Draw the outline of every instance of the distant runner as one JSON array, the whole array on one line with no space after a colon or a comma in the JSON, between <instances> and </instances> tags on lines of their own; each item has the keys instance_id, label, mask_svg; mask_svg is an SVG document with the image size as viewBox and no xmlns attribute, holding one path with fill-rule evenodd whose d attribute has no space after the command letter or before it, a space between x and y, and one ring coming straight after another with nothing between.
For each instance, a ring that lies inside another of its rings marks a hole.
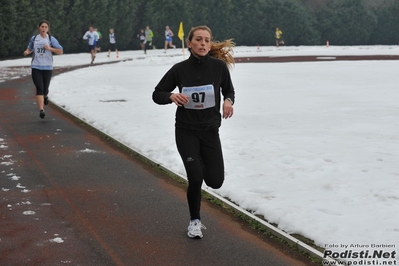
<instances>
[{"instance_id":1,"label":"distant runner","mask_svg":"<svg viewBox=\"0 0 399 266\"><path fill-rule=\"evenodd\" d=\"M96 43L99 37L99 36L92 26L90 26L88 31L84 34L83 39L88 41L88 44L89 50L91 54L91 63L92 65L94 61L96 56Z\"/></svg>"},{"instance_id":2,"label":"distant runner","mask_svg":"<svg viewBox=\"0 0 399 266\"><path fill-rule=\"evenodd\" d=\"M276 28L275 35L276 45L278 48L280 44L284 45L284 40L282 38L282 34L283 34L281 30L277 27Z\"/></svg>"},{"instance_id":3,"label":"distant runner","mask_svg":"<svg viewBox=\"0 0 399 266\"><path fill-rule=\"evenodd\" d=\"M165 49L164 53L166 53L168 46L168 44L170 48L171 47L175 49L176 47L177 46L173 45L172 40L174 35L172 31L173 30L170 30L169 26L166 26L165 29L165 42L164 49Z\"/></svg>"},{"instance_id":4,"label":"distant runner","mask_svg":"<svg viewBox=\"0 0 399 266\"><path fill-rule=\"evenodd\" d=\"M116 47L116 39L114 31L115 30L111 28L109 31L110 31L109 36L108 53L107 57L110 57L111 50L115 50L116 54L116 58L120 57L119 56L118 49Z\"/></svg>"},{"instance_id":5,"label":"distant runner","mask_svg":"<svg viewBox=\"0 0 399 266\"><path fill-rule=\"evenodd\" d=\"M145 52L143 53L146 54L146 37L144 29L141 29L140 33L137 35L139 39L140 43L140 45L141 49Z\"/></svg>"},{"instance_id":6,"label":"distant runner","mask_svg":"<svg viewBox=\"0 0 399 266\"><path fill-rule=\"evenodd\" d=\"M151 30L149 26L146 26L145 33L146 42L145 44L150 48L156 49L155 48L155 47L152 43L154 35L152 30Z\"/></svg>"}]
</instances>

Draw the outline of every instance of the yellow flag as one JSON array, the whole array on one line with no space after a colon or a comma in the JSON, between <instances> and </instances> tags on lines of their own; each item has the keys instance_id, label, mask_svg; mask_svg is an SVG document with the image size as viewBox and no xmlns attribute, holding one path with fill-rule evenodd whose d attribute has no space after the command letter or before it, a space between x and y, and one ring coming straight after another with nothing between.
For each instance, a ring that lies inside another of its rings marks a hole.
<instances>
[{"instance_id":1,"label":"yellow flag","mask_svg":"<svg viewBox=\"0 0 399 266\"><path fill-rule=\"evenodd\" d=\"M184 35L183 24L181 21L180 24L178 34L179 39L183 41Z\"/></svg>"}]
</instances>

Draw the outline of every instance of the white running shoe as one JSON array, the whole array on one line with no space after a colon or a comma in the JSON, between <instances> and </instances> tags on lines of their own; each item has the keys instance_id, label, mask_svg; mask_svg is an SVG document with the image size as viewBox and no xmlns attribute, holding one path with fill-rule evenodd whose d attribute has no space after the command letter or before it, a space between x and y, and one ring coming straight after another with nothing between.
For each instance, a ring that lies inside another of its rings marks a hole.
<instances>
[{"instance_id":1,"label":"white running shoe","mask_svg":"<svg viewBox=\"0 0 399 266\"><path fill-rule=\"evenodd\" d=\"M201 229L206 229L206 228L201 222L199 219L195 219L191 221L188 227L188 237L192 238L196 238L200 239L204 237L203 236Z\"/></svg>"}]
</instances>

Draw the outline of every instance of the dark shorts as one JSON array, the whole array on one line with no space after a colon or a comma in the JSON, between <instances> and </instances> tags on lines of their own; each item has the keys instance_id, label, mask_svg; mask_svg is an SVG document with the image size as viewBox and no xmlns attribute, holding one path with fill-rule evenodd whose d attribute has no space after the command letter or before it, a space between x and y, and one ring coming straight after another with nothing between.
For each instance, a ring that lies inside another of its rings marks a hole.
<instances>
[{"instance_id":1,"label":"dark shorts","mask_svg":"<svg viewBox=\"0 0 399 266\"><path fill-rule=\"evenodd\" d=\"M108 50L115 50L116 48L116 44L114 43L109 43L108 48Z\"/></svg>"},{"instance_id":2,"label":"dark shorts","mask_svg":"<svg viewBox=\"0 0 399 266\"><path fill-rule=\"evenodd\" d=\"M95 50L96 49L96 45L95 44L93 45L89 45L89 50L90 52Z\"/></svg>"}]
</instances>

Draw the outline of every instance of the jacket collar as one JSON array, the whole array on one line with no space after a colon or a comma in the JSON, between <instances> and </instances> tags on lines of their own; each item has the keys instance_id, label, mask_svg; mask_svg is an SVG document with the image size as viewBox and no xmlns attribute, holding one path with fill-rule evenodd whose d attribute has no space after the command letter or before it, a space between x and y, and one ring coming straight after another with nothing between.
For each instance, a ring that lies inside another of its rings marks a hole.
<instances>
[{"instance_id":1,"label":"jacket collar","mask_svg":"<svg viewBox=\"0 0 399 266\"><path fill-rule=\"evenodd\" d=\"M203 56L196 56L192 54L190 56L189 60L194 63L197 64L202 64L207 61L210 57L209 52L207 55Z\"/></svg>"}]
</instances>

